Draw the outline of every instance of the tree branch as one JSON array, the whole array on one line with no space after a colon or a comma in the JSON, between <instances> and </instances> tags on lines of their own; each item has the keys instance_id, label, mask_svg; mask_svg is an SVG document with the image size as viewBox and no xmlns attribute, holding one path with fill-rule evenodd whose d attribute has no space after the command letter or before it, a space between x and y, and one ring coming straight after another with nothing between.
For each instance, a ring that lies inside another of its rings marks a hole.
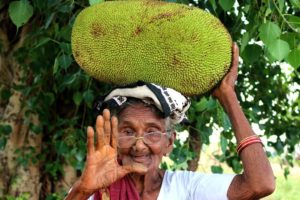
<instances>
[{"instance_id":1,"label":"tree branch","mask_svg":"<svg viewBox=\"0 0 300 200\"><path fill-rule=\"evenodd\" d=\"M19 40L12 46L10 53L13 53L21 47L22 47L26 38L29 28L30 24L29 23L25 25L22 28L21 32L19 36Z\"/></svg>"}]
</instances>

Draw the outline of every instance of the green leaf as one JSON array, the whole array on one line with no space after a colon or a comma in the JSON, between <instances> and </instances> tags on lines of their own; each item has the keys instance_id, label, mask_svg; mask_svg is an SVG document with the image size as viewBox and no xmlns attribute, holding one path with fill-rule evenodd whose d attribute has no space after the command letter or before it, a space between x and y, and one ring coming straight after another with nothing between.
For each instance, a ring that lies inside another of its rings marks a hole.
<instances>
[{"instance_id":1,"label":"green leaf","mask_svg":"<svg viewBox=\"0 0 300 200\"><path fill-rule=\"evenodd\" d=\"M7 89L3 88L0 93L2 94L0 95L2 100L4 101L9 100L10 96L11 98L12 92L11 93L10 89Z\"/></svg>"},{"instance_id":2,"label":"green leaf","mask_svg":"<svg viewBox=\"0 0 300 200\"><path fill-rule=\"evenodd\" d=\"M69 75L64 77L63 82L60 84L63 86L67 86L73 84L77 77L77 75L75 74L72 75L72 74Z\"/></svg>"},{"instance_id":3,"label":"green leaf","mask_svg":"<svg viewBox=\"0 0 300 200\"><path fill-rule=\"evenodd\" d=\"M83 162L85 157L85 153L83 151L79 151L75 154L75 158L78 160L76 161Z\"/></svg>"},{"instance_id":4,"label":"green leaf","mask_svg":"<svg viewBox=\"0 0 300 200\"><path fill-rule=\"evenodd\" d=\"M104 0L89 0L89 3L91 6L96 4L104 2Z\"/></svg>"},{"instance_id":5,"label":"green leaf","mask_svg":"<svg viewBox=\"0 0 300 200\"><path fill-rule=\"evenodd\" d=\"M64 54L58 57L58 62L60 66L64 69L66 69L71 65L72 61L73 61L71 56L69 55Z\"/></svg>"},{"instance_id":6,"label":"green leaf","mask_svg":"<svg viewBox=\"0 0 300 200\"><path fill-rule=\"evenodd\" d=\"M44 37L39 40L34 48L36 48L45 44L50 41L51 41L51 38L45 37Z\"/></svg>"},{"instance_id":7,"label":"green leaf","mask_svg":"<svg viewBox=\"0 0 300 200\"><path fill-rule=\"evenodd\" d=\"M55 58L53 66L53 74L54 76L57 72L59 68L59 65L58 58Z\"/></svg>"},{"instance_id":8,"label":"green leaf","mask_svg":"<svg viewBox=\"0 0 300 200\"><path fill-rule=\"evenodd\" d=\"M222 114L222 126L224 130L224 131L228 131L231 127L231 123L228 116L226 112L223 111Z\"/></svg>"},{"instance_id":9,"label":"green leaf","mask_svg":"<svg viewBox=\"0 0 300 200\"><path fill-rule=\"evenodd\" d=\"M89 89L90 90L85 91L83 94L83 98L86 103L91 105L91 104L94 100L94 96L93 91Z\"/></svg>"},{"instance_id":10,"label":"green leaf","mask_svg":"<svg viewBox=\"0 0 300 200\"><path fill-rule=\"evenodd\" d=\"M222 174L223 172L223 168L220 166L219 166L213 165L215 166L211 166L211 170L213 173L217 173Z\"/></svg>"},{"instance_id":11,"label":"green leaf","mask_svg":"<svg viewBox=\"0 0 300 200\"><path fill-rule=\"evenodd\" d=\"M68 147L64 141L57 141L55 144L55 148L58 154L63 155L61 154L66 154L68 151L69 150Z\"/></svg>"},{"instance_id":12,"label":"green leaf","mask_svg":"<svg viewBox=\"0 0 300 200\"><path fill-rule=\"evenodd\" d=\"M300 9L300 1L298 0L290 0L290 2L293 6L294 7Z\"/></svg>"},{"instance_id":13,"label":"green leaf","mask_svg":"<svg viewBox=\"0 0 300 200\"><path fill-rule=\"evenodd\" d=\"M0 138L0 150L4 150L7 142L7 138Z\"/></svg>"},{"instance_id":14,"label":"green leaf","mask_svg":"<svg viewBox=\"0 0 300 200\"><path fill-rule=\"evenodd\" d=\"M212 110L218 107L216 106L218 105L216 100L211 96L210 97L208 101L207 108L207 110Z\"/></svg>"},{"instance_id":15,"label":"green leaf","mask_svg":"<svg viewBox=\"0 0 300 200\"><path fill-rule=\"evenodd\" d=\"M0 132L1 134L0 135L9 135L12 131L12 127L9 125L0 125Z\"/></svg>"},{"instance_id":16,"label":"green leaf","mask_svg":"<svg viewBox=\"0 0 300 200\"><path fill-rule=\"evenodd\" d=\"M217 8L216 1L214 0L209 0L209 1L212 6L213 10L216 10Z\"/></svg>"},{"instance_id":17,"label":"green leaf","mask_svg":"<svg viewBox=\"0 0 300 200\"><path fill-rule=\"evenodd\" d=\"M195 106L195 108L197 112L201 112L205 110L207 108L208 102L204 96L203 98L201 98L200 102L197 102Z\"/></svg>"},{"instance_id":18,"label":"green leaf","mask_svg":"<svg viewBox=\"0 0 300 200\"><path fill-rule=\"evenodd\" d=\"M290 48L288 43L283 40L279 39L278 39L274 41L269 45L268 46L268 50L273 57L279 61L280 61L285 58L286 58L290 51Z\"/></svg>"},{"instance_id":19,"label":"green leaf","mask_svg":"<svg viewBox=\"0 0 300 200\"><path fill-rule=\"evenodd\" d=\"M226 138L222 135L221 134L220 146L221 144L221 149L223 153L224 154L225 154L227 147L228 143Z\"/></svg>"},{"instance_id":20,"label":"green leaf","mask_svg":"<svg viewBox=\"0 0 300 200\"><path fill-rule=\"evenodd\" d=\"M223 10L225 11L229 11L233 6L235 2L235 0L220 0L219 3Z\"/></svg>"},{"instance_id":21,"label":"green leaf","mask_svg":"<svg viewBox=\"0 0 300 200\"><path fill-rule=\"evenodd\" d=\"M45 21L46 21L44 26L46 30L47 28L48 30L49 25L50 25L54 18L56 13L51 13L50 15L46 17Z\"/></svg>"},{"instance_id":22,"label":"green leaf","mask_svg":"<svg viewBox=\"0 0 300 200\"><path fill-rule=\"evenodd\" d=\"M292 32L287 32L283 34L280 36L280 40L281 39L287 42L288 42L289 45L291 49L293 49L297 48L298 44L300 40L300 35L296 33Z\"/></svg>"},{"instance_id":23,"label":"green leaf","mask_svg":"<svg viewBox=\"0 0 300 200\"><path fill-rule=\"evenodd\" d=\"M290 173L289 167L285 167L284 170L284 176L286 180L287 178Z\"/></svg>"},{"instance_id":24,"label":"green leaf","mask_svg":"<svg viewBox=\"0 0 300 200\"><path fill-rule=\"evenodd\" d=\"M30 126L30 130L37 134L42 132L42 130L41 126L36 126L38 125L31 124Z\"/></svg>"},{"instance_id":25,"label":"green leaf","mask_svg":"<svg viewBox=\"0 0 300 200\"><path fill-rule=\"evenodd\" d=\"M71 45L72 44L68 43L63 42L59 44L60 48L62 49L65 54L70 55L72 54Z\"/></svg>"},{"instance_id":26,"label":"green leaf","mask_svg":"<svg viewBox=\"0 0 300 200\"><path fill-rule=\"evenodd\" d=\"M286 59L286 61L296 69L300 66L300 49L295 49L291 51Z\"/></svg>"},{"instance_id":27,"label":"green leaf","mask_svg":"<svg viewBox=\"0 0 300 200\"><path fill-rule=\"evenodd\" d=\"M10 2L8 12L9 10L9 15L14 24L18 27L17 28L21 27L23 25L28 22L28 21L31 17L33 14L33 8L30 3L26 0L19 0L21 1L16 1Z\"/></svg>"},{"instance_id":28,"label":"green leaf","mask_svg":"<svg viewBox=\"0 0 300 200\"><path fill-rule=\"evenodd\" d=\"M279 5L279 9L282 13L284 7L285 1L286 0L277 0Z\"/></svg>"},{"instance_id":29,"label":"green leaf","mask_svg":"<svg viewBox=\"0 0 300 200\"><path fill-rule=\"evenodd\" d=\"M81 92L77 92L73 94L73 100L75 104L75 105L79 106L83 98L83 97Z\"/></svg>"},{"instance_id":30,"label":"green leaf","mask_svg":"<svg viewBox=\"0 0 300 200\"><path fill-rule=\"evenodd\" d=\"M300 17L299 17L292 15L287 15L286 18L290 25L296 29L299 29L300 27Z\"/></svg>"},{"instance_id":31,"label":"green leaf","mask_svg":"<svg viewBox=\"0 0 300 200\"><path fill-rule=\"evenodd\" d=\"M249 37L249 33L247 31L243 36L241 42L241 54L243 52L248 43L250 39Z\"/></svg>"},{"instance_id":32,"label":"green leaf","mask_svg":"<svg viewBox=\"0 0 300 200\"><path fill-rule=\"evenodd\" d=\"M234 172L238 174L242 171L243 168L241 164L238 160L234 159L233 161L232 159L232 167Z\"/></svg>"},{"instance_id":33,"label":"green leaf","mask_svg":"<svg viewBox=\"0 0 300 200\"><path fill-rule=\"evenodd\" d=\"M241 55L244 61L248 63L253 63L258 60L259 60L260 56L261 54L262 56L263 50L262 52L262 47L256 44L249 44L251 45L247 45Z\"/></svg>"},{"instance_id":34,"label":"green leaf","mask_svg":"<svg viewBox=\"0 0 300 200\"><path fill-rule=\"evenodd\" d=\"M278 25L270 21L265 22L267 23L262 24L259 28L259 36L260 38L264 43L267 46L273 43L273 41L280 37L281 31Z\"/></svg>"},{"instance_id":35,"label":"green leaf","mask_svg":"<svg viewBox=\"0 0 300 200\"><path fill-rule=\"evenodd\" d=\"M50 92L47 92L45 93L44 94L45 103L46 101L48 106L52 105L55 101L55 95L54 94Z\"/></svg>"}]
</instances>

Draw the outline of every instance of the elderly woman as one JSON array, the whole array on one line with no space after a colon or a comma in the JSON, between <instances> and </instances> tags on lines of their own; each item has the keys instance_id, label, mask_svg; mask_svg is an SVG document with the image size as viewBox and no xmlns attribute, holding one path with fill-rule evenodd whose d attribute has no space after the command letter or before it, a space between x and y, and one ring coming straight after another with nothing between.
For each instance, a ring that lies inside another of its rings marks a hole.
<instances>
[{"instance_id":1,"label":"elderly woman","mask_svg":"<svg viewBox=\"0 0 300 200\"><path fill-rule=\"evenodd\" d=\"M188 99L170 88L163 88L154 84L141 83L113 90L107 95L99 107L104 108L103 114L98 116L96 122L96 132L89 126L87 130L87 158L84 170L80 178L73 186L66 199L70 200L101 199L125 200L150 199L170 199L174 200L191 199L211 200L216 199L258 199L272 193L275 187L274 176L260 140L254 133L238 103L234 87L237 76L238 60L238 48L234 44L233 51L233 63L230 71L222 81L220 86L213 92L213 96L218 99L228 114L232 124L237 143L237 150L243 162L244 172L238 175L214 174L204 174L195 172L181 171L172 172L161 170L159 166L163 156L171 152L175 138L175 134L172 124L182 122L185 117L184 113L189 105ZM93 143L96 134L96 144Z\"/></svg>"}]
</instances>

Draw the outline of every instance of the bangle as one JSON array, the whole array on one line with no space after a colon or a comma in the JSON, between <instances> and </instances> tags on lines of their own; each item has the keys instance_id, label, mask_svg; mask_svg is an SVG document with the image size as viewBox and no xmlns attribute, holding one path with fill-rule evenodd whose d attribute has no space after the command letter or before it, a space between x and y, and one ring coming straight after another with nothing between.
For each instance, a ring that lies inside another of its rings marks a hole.
<instances>
[{"instance_id":1,"label":"bangle","mask_svg":"<svg viewBox=\"0 0 300 200\"><path fill-rule=\"evenodd\" d=\"M249 136L243 139L239 142L239 145L243 143L245 143L243 142L252 138L258 138L258 136L256 135L252 135L250 136Z\"/></svg>"},{"instance_id":2,"label":"bangle","mask_svg":"<svg viewBox=\"0 0 300 200\"><path fill-rule=\"evenodd\" d=\"M256 143L260 143L262 144L262 143L261 139L257 136L256 135L252 135L252 136L247 137L242 140L239 144L236 149L237 153L240 154L243 149L252 144Z\"/></svg>"},{"instance_id":3,"label":"bangle","mask_svg":"<svg viewBox=\"0 0 300 200\"><path fill-rule=\"evenodd\" d=\"M252 141L254 139L258 139L259 141L260 138L258 136L254 135L250 136L249 136L240 141L240 142L236 149L238 150L243 144L249 141Z\"/></svg>"}]
</instances>

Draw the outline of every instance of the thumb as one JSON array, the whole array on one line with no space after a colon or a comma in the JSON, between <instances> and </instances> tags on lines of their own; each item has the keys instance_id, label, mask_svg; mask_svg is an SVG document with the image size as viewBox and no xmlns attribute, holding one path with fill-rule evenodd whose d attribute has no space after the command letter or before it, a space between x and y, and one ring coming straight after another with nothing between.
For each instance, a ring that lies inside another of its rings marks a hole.
<instances>
[{"instance_id":1,"label":"thumb","mask_svg":"<svg viewBox=\"0 0 300 200\"><path fill-rule=\"evenodd\" d=\"M123 176L124 176L129 173L138 173L143 174L147 172L148 170L149 169L145 166L141 164L137 163L132 163L134 164L121 166L121 170L118 170L118 175Z\"/></svg>"}]
</instances>

